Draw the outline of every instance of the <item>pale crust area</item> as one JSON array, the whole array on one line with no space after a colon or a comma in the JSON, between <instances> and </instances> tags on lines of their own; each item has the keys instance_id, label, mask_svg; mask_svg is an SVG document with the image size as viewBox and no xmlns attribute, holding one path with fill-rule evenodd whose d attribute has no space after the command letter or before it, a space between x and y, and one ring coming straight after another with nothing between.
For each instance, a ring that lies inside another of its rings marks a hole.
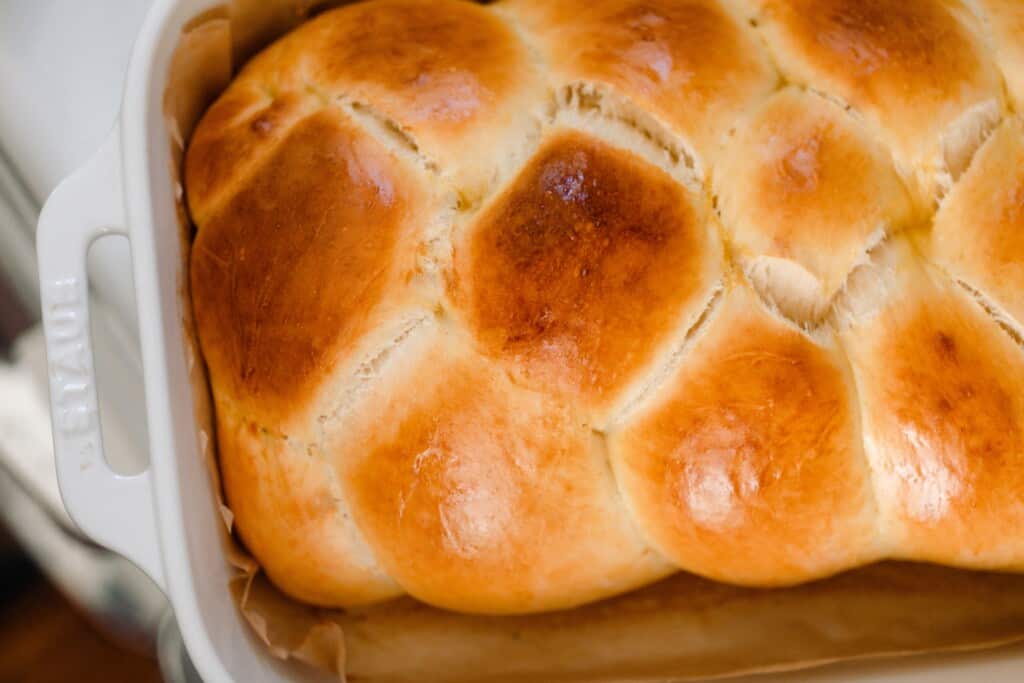
<instances>
[{"instance_id":1,"label":"pale crust area","mask_svg":"<svg viewBox=\"0 0 1024 683\"><path fill-rule=\"evenodd\" d=\"M340 498L336 476L317 448L297 442L237 415L229 405L221 403L217 408L219 461L226 501L232 511L239 535L252 553L259 557L263 569L279 588L292 597L316 604L364 604L395 597L403 592L375 561Z\"/></svg>"},{"instance_id":2,"label":"pale crust area","mask_svg":"<svg viewBox=\"0 0 1024 683\"><path fill-rule=\"evenodd\" d=\"M185 192L195 231L188 274L194 318L216 408L220 469L238 536L274 583L294 598L320 606L353 608L406 594L431 605L474 614L528 614L584 605L683 571L747 586L789 586L892 557L980 569L1024 570L1024 124L1011 112L1020 102L1021 11L1010 0L507 0L485 5L455 0L367 0L320 13L253 58L200 121L185 156Z\"/></svg>"},{"instance_id":3,"label":"pale crust area","mask_svg":"<svg viewBox=\"0 0 1024 683\"><path fill-rule=\"evenodd\" d=\"M994 56L1002 72L1007 88L1015 109L1019 113L1024 112L1024 4L1016 0L976 0L985 15L987 29L992 38L996 50Z\"/></svg>"},{"instance_id":4,"label":"pale crust area","mask_svg":"<svg viewBox=\"0 0 1024 683\"><path fill-rule=\"evenodd\" d=\"M950 276L984 296L1005 315L1010 318L1018 330L1024 329L1024 123L1019 117L1008 121L994 133L977 155L971 167L947 198L936 217L931 247L933 259L947 270Z\"/></svg>"},{"instance_id":5,"label":"pale crust area","mask_svg":"<svg viewBox=\"0 0 1024 683\"><path fill-rule=\"evenodd\" d=\"M794 318L814 320L824 312L856 264L865 260L868 248L888 234L904 229L912 214L910 196L893 167L887 150L872 139L867 130L841 107L813 93L789 87L772 96L740 126L717 167L715 187L722 216L732 238L734 250L757 283L795 291L769 293ZM780 275L764 271L785 266L798 266L815 281L810 288L801 280L789 285Z\"/></svg>"}]
</instances>

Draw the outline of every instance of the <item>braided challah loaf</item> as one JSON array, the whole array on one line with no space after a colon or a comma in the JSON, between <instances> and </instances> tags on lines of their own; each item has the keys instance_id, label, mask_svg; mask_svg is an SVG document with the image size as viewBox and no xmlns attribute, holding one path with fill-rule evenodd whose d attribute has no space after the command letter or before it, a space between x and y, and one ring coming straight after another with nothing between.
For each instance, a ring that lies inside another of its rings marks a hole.
<instances>
[{"instance_id":1,"label":"braided challah loaf","mask_svg":"<svg viewBox=\"0 0 1024 683\"><path fill-rule=\"evenodd\" d=\"M186 156L186 194L197 231L191 261L192 301L215 400L222 481L241 538L277 584L294 597L320 605L351 606L408 593L429 604L476 613L523 613L567 607L619 593L681 570L740 584L771 586L798 583L885 558L908 558L971 568L1024 570L1024 125L1012 112L1024 106L1024 1L1000 0L503 0L488 7L454 0L373 0L322 13L254 58L202 119Z\"/></svg>"}]
</instances>

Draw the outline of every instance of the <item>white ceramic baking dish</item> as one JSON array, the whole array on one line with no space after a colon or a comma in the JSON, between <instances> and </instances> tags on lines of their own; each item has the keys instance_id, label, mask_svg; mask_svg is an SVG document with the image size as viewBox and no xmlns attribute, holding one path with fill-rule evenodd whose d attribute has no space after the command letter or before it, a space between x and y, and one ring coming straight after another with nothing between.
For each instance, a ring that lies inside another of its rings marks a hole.
<instances>
[{"instance_id":1,"label":"white ceramic baking dish","mask_svg":"<svg viewBox=\"0 0 1024 683\"><path fill-rule=\"evenodd\" d=\"M134 561L163 588L172 603L188 650L206 683L318 680L317 675L275 659L243 623L227 585L233 571L226 560L218 526L222 527L210 478L205 468L202 438L195 417L195 399L189 379L190 354L182 328L183 313L179 286L182 273L182 247L175 206L175 187L163 105L171 58L186 23L220 3L215 0L156 0L143 24L130 62L120 120L100 150L79 170L58 186L45 205L38 226L39 271L49 363L54 442L60 486L67 510L86 536ZM131 240L150 439L149 470L128 478L111 471L104 458L91 349L85 256L94 239L119 232Z\"/></svg>"},{"instance_id":2,"label":"white ceramic baking dish","mask_svg":"<svg viewBox=\"0 0 1024 683\"><path fill-rule=\"evenodd\" d=\"M61 490L70 515L88 537L135 562L163 588L172 603L189 653L206 683L321 680L319 673L275 659L243 621L228 587L233 571L222 548L220 512L206 467L205 438L196 422L196 398L189 378L193 357L182 329L184 314L180 292L183 246L176 212L175 181L163 104L172 55L185 26L195 17L220 4L219 0L156 0L142 27L130 65L119 124L91 161L61 184L47 202L39 223L38 247L44 321L48 349L55 450ZM130 237L140 328L150 442L150 469L136 476L120 476L111 470L104 459L91 348L85 258L90 244L100 236L117 233ZM991 657L991 667L978 656L944 669L901 666L894 672L876 670L867 677L875 681L950 681L985 675L989 682L1019 680L1024 673L1024 656L1007 652ZM836 680L851 680L849 670L835 672Z\"/></svg>"}]
</instances>

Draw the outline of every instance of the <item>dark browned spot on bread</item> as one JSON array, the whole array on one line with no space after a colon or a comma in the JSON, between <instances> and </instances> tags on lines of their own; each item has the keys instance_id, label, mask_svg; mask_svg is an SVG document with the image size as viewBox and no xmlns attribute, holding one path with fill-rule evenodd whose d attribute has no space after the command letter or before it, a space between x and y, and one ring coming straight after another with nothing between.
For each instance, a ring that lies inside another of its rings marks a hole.
<instances>
[{"instance_id":1,"label":"dark browned spot on bread","mask_svg":"<svg viewBox=\"0 0 1024 683\"><path fill-rule=\"evenodd\" d=\"M938 353L939 357L949 362L955 363L957 359L957 347L956 340L950 334L940 331L935 334L935 347Z\"/></svg>"},{"instance_id":2,"label":"dark browned spot on bread","mask_svg":"<svg viewBox=\"0 0 1024 683\"><path fill-rule=\"evenodd\" d=\"M458 256L459 282L469 289L467 302L474 331L489 353L515 360L538 380L551 379L585 393L590 400L601 401L645 361L698 295L717 254L709 248L707 232L686 191L671 176L634 155L578 133L564 133L549 141L508 189L481 217L472 229L464 254Z\"/></svg>"},{"instance_id":3,"label":"dark browned spot on bread","mask_svg":"<svg viewBox=\"0 0 1024 683\"><path fill-rule=\"evenodd\" d=\"M414 197L412 184L386 150L331 112L322 112L302 122L237 195L214 216L202 223L193 249L191 276L194 306L202 345L217 390L267 410L276 405L302 410L302 397L320 382L344 346L354 343L396 271L404 267L396 247L409 222L409 209Z\"/></svg>"},{"instance_id":4,"label":"dark browned spot on bread","mask_svg":"<svg viewBox=\"0 0 1024 683\"><path fill-rule=\"evenodd\" d=\"M251 129L258 134L264 137L273 130L275 124L273 120L265 114L263 114L252 120L250 125Z\"/></svg>"}]
</instances>

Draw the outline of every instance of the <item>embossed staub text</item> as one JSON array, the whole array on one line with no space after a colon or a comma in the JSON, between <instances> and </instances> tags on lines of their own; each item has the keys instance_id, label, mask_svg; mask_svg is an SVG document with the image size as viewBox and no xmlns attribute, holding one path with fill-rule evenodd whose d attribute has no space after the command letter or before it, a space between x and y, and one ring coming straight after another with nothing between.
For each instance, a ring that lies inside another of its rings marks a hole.
<instances>
[{"instance_id":1,"label":"embossed staub text","mask_svg":"<svg viewBox=\"0 0 1024 683\"><path fill-rule=\"evenodd\" d=\"M47 339L54 411L53 420L57 430L67 436L82 436L94 430L97 425L96 407L91 403L94 394L91 390L92 377L87 339L88 331L88 319L85 307L86 288L83 281L77 278L67 278L50 282L46 287L44 300L49 332Z\"/></svg>"}]
</instances>

